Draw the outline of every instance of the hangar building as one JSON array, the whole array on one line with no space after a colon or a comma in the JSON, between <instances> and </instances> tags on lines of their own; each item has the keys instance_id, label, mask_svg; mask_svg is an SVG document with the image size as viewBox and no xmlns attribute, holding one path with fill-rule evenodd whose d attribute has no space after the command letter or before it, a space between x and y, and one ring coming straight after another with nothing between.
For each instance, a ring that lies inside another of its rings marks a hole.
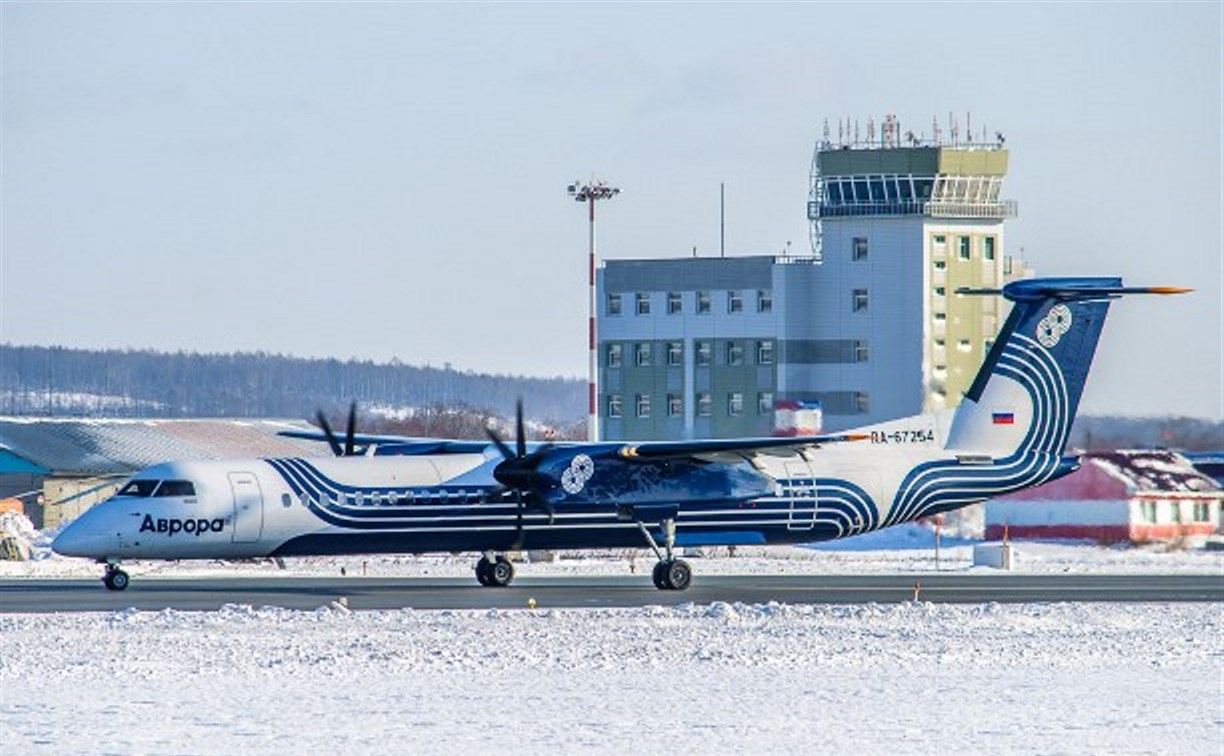
<instances>
[{"instance_id":1,"label":"hangar building","mask_svg":"<svg viewBox=\"0 0 1224 756\"><path fill-rule=\"evenodd\" d=\"M112 494L131 472L173 459L216 459L282 456L318 456L327 450L316 443L277 436L279 430L313 430L312 426L300 421L194 419L119 420L0 417L0 499L20 498L23 510L37 528L54 528Z\"/></svg>"}]
</instances>

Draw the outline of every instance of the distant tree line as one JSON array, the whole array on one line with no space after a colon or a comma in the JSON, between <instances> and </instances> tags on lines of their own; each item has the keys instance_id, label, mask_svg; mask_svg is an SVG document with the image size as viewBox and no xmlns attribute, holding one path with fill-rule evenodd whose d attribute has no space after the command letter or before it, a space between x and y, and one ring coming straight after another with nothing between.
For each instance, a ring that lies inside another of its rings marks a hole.
<instances>
[{"instance_id":1,"label":"distant tree line","mask_svg":"<svg viewBox=\"0 0 1224 756\"><path fill-rule=\"evenodd\" d=\"M11 415L102 417L259 417L312 418L318 409L326 412L334 426L342 428L349 401L359 402L362 431L453 437L480 437L490 417L512 418L516 399L522 397L527 414L560 438L584 438L586 382L570 378L538 378L369 361L301 358L263 352L216 354L143 350L100 350L0 344L0 413ZM1107 416L1080 416L1073 427L1069 448L1093 451L1123 448L1165 448L1198 451L1224 449L1224 422L1182 417L1146 418ZM530 431L534 438L545 435L539 425Z\"/></svg>"},{"instance_id":2,"label":"distant tree line","mask_svg":"<svg viewBox=\"0 0 1224 756\"><path fill-rule=\"evenodd\" d=\"M312 417L319 408L331 414L346 409L349 401L357 401L364 414L406 416L403 410L434 407L479 407L503 416L513 416L515 400L522 397L529 416L567 427L585 414L586 382L570 378L541 378L485 373L365 360L307 359L263 352L215 354L142 350L97 350L0 344L0 413L12 415L134 417Z\"/></svg>"}]
</instances>

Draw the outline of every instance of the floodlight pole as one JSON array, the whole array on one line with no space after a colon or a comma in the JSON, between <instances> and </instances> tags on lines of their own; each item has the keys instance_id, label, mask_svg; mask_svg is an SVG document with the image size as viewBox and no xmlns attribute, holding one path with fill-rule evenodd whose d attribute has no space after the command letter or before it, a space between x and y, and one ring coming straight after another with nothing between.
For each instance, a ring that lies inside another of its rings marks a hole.
<instances>
[{"instance_id":1,"label":"floodlight pole","mask_svg":"<svg viewBox=\"0 0 1224 756\"><path fill-rule=\"evenodd\" d=\"M588 411L587 436L589 441L596 442L600 440L598 411L598 370L596 311L597 304L596 285L597 258L596 245L596 215L595 208L597 200L607 200L620 193L619 188L611 187L599 181L592 180L590 184L582 184L577 181L567 187L568 193L578 202L586 202L588 206L589 224L588 240L589 244L589 264L588 268L589 308L588 340L589 352Z\"/></svg>"}]
</instances>

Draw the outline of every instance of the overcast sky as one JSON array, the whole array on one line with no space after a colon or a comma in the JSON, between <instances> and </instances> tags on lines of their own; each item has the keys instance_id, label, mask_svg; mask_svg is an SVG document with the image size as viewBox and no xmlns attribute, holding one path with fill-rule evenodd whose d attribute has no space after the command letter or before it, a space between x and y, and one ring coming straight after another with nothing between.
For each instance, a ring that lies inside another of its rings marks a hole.
<instances>
[{"instance_id":1,"label":"overcast sky","mask_svg":"<svg viewBox=\"0 0 1224 756\"><path fill-rule=\"evenodd\" d=\"M596 175L619 185L624 193L602 207L599 237L603 257L661 257L718 251L718 182L726 180L728 254L772 253L809 248L805 205L812 147L825 120L898 114L905 129L930 131L931 116L970 111L975 125L1005 132L1012 157L1004 196L1019 201L1020 215L1007 224L1005 253L1024 256L1043 275L1120 274L1131 284L1195 285L1191 297L1130 300L1113 308L1083 404L1086 411L1221 417L1221 4L777 4L2 3L2 21L0 339L13 343L227 351L260 349L306 356L350 356L529 374L585 375L585 212L564 194L567 182Z\"/></svg>"}]
</instances>

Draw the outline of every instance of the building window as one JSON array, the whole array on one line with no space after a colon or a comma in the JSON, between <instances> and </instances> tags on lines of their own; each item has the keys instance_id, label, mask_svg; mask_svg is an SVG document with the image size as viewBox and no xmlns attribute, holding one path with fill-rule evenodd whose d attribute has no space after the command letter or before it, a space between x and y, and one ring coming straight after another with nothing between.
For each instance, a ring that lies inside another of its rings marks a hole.
<instances>
[{"instance_id":1,"label":"building window","mask_svg":"<svg viewBox=\"0 0 1224 756\"><path fill-rule=\"evenodd\" d=\"M619 316L622 311L621 294L610 294L607 295L606 302L606 314L609 316Z\"/></svg>"},{"instance_id":2,"label":"building window","mask_svg":"<svg viewBox=\"0 0 1224 756\"><path fill-rule=\"evenodd\" d=\"M609 395L607 399L607 416L610 418L618 418L622 417L622 396L613 394L615 395Z\"/></svg>"},{"instance_id":3,"label":"building window","mask_svg":"<svg viewBox=\"0 0 1224 756\"><path fill-rule=\"evenodd\" d=\"M995 340L994 338L985 338L983 344L983 348L984 352L989 353L993 346L994 346Z\"/></svg>"},{"instance_id":4,"label":"building window","mask_svg":"<svg viewBox=\"0 0 1224 756\"><path fill-rule=\"evenodd\" d=\"M712 414L712 398L710 393L706 392L700 392L696 394L697 408L697 415L707 417Z\"/></svg>"},{"instance_id":5,"label":"building window","mask_svg":"<svg viewBox=\"0 0 1224 756\"><path fill-rule=\"evenodd\" d=\"M946 245L946 235L939 234L933 237L933 241L937 251L943 251L943 249Z\"/></svg>"},{"instance_id":6,"label":"building window","mask_svg":"<svg viewBox=\"0 0 1224 756\"><path fill-rule=\"evenodd\" d=\"M1193 506L1193 513L1194 521L1199 522L1210 522L1210 502L1195 502Z\"/></svg>"},{"instance_id":7,"label":"building window","mask_svg":"<svg viewBox=\"0 0 1224 756\"><path fill-rule=\"evenodd\" d=\"M771 290L758 290L757 295L757 313L768 313L772 312L773 301Z\"/></svg>"},{"instance_id":8,"label":"building window","mask_svg":"<svg viewBox=\"0 0 1224 756\"><path fill-rule=\"evenodd\" d=\"M740 392L733 392L728 394L728 407L727 411L729 416L740 416L743 412L743 394Z\"/></svg>"},{"instance_id":9,"label":"building window","mask_svg":"<svg viewBox=\"0 0 1224 756\"><path fill-rule=\"evenodd\" d=\"M946 321L946 313L942 312L934 312L934 319L938 321Z\"/></svg>"},{"instance_id":10,"label":"building window","mask_svg":"<svg viewBox=\"0 0 1224 756\"><path fill-rule=\"evenodd\" d=\"M964 352L971 352L971 345L970 340L966 339L960 339L958 342L958 350Z\"/></svg>"},{"instance_id":11,"label":"building window","mask_svg":"<svg viewBox=\"0 0 1224 756\"><path fill-rule=\"evenodd\" d=\"M774 396L773 392L760 392L758 395L758 414L764 415L772 413L774 408Z\"/></svg>"},{"instance_id":12,"label":"building window","mask_svg":"<svg viewBox=\"0 0 1224 756\"><path fill-rule=\"evenodd\" d=\"M1140 502L1140 512L1142 520L1147 523L1154 524L1156 523L1156 502L1144 500Z\"/></svg>"},{"instance_id":13,"label":"building window","mask_svg":"<svg viewBox=\"0 0 1224 756\"><path fill-rule=\"evenodd\" d=\"M853 396L854 398L855 412L858 414L867 414L869 411L869 398L867 392L854 392Z\"/></svg>"},{"instance_id":14,"label":"building window","mask_svg":"<svg viewBox=\"0 0 1224 756\"><path fill-rule=\"evenodd\" d=\"M958 258L961 260L970 260L970 237L966 236L960 236L958 239Z\"/></svg>"},{"instance_id":15,"label":"building window","mask_svg":"<svg viewBox=\"0 0 1224 756\"><path fill-rule=\"evenodd\" d=\"M934 292L935 296L942 297L946 296L946 287L939 286L941 287L935 287Z\"/></svg>"},{"instance_id":16,"label":"building window","mask_svg":"<svg viewBox=\"0 0 1224 756\"><path fill-rule=\"evenodd\" d=\"M649 394L638 394L636 397L636 413L638 418L649 418L651 410L651 399Z\"/></svg>"},{"instance_id":17,"label":"building window","mask_svg":"<svg viewBox=\"0 0 1224 756\"><path fill-rule=\"evenodd\" d=\"M683 342L669 342L667 348L667 364L673 367L678 366L682 366L683 362Z\"/></svg>"},{"instance_id":18,"label":"building window","mask_svg":"<svg viewBox=\"0 0 1224 756\"><path fill-rule=\"evenodd\" d=\"M857 261L866 259L868 255L868 240L864 237L854 237L852 240L852 260Z\"/></svg>"},{"instance_id":19,"label":"building window","mask_svg":"<svg viewBox=\"0 0 1224 756\"><path fill-rule=\"evenodd\" d=\"M738 313L743 311L743 302L742 293L739 291L728 291L728 313Z\"/></svg>"},{"instance_id":20,"label":"building window","mask_svg":"<svg viewBox=\"0 0 1224 756\"><path fill-rule=\"evenodd\" d=\"M696 314L709 314L711 310L711 295L709 291L698 291L696 294Z\"/></svg>"},{"instance_id":21,"label":"building window","mask_svg":"<svg viewBox=\"0 0 1224 756\"><path fill-rule=\"evenodd\" d=\"M744 364L744 359L743 346L735 341L728 341L726 344L726 363L730 366L738 366Z\"/></svg>"},{"instance_id":22,"label":"building window","mask_svg":"<svg viewBox=\"0 0 1224 756\"><path fill-rule=\"evenodd\" d=\"M697 341L695 344L695 364L698 366L709 366L712 361L712 349L711 342L707 341Z\"/></svg>"},{"instance_id":23,"label":"building window","mask_svg":"<svg viewBox=\"0 0 1224 756\"><path fill-rule=\"evenodd\" d=\"M638 293L635 295L636 307L636 315L646 315L650 314L650 298L648 293Z\"/></svg>"},{"instance_id":24,"label":"building window","mask_svg":"<svg viewBox=\"0 0 1224 756\"><path fill-rule=\"evenodd\" d=\"M947 265L945 261L941 260L936 260L933 264L934 269L941 271L946 270Z\"/></svg>"},{"instance_id":25,"label":"building window","mask_svg":"<svg viewBox=\"0 0 1224 756\"><path fill-rule=\"evenodd\" d=\"M864 340L852 340L853 356L854 363L863 363L868 362L869 356L868 343Z\"/></svg>"},{"instance_id":26,"label":"building window","mask_svg":"<svg viewBox=\"0 0 1224 756\"><path fill-rule=\"evenodd\" d=\"M607 345L606 359L607 367L611 368L620 367L622 364L622 345L618 343L612 343Z\"/></svg>"},{"instance_id":27,"label":"building window","mask_svg":"<svg viewBox=\"0 0 1224 756\"><path fill-rule=\"evenodd\" d=\"M677 394L668 394L668 406L667 411L669 417L677 417L682 415L683 411L683 400L681 395Z\"/></svg>"},{"instance_id":28,"label":"building window","mask_svg":"<svg viewBox=\"0 0 1224 756\"><path fill-rule=\"evenodd\" d=\"M757 363L760 365L770 365L774 364L774 342L770 340L757 341Z\"/></svg>"},{"instance_id":29,"label":"building window","mask_svg":"<svg viewBox=\"0 0 1224 756\"><path fill-rule=\"evenodd\" d=\"M995 237L985 237L984 242L983 255L986 260L995 260Z\"/></svg>"},{"instance_id":30,"label":"building window","mask_svg":"<svg viewBox=\"0 0 1224 756\"><path fill-rule=\"evenodd\" d=\"M640 367L651 366L651 343L647 342L635 343L635 364Z\"/></svg>"},{"instance_id":31,"label":"building window","mask_svg":"<svg viewBox=\"0 0 1224 756\"><path fill-rule=\"evenodd\" d=\"M669 315L682 314L682 295L677 292L670 292L667 296L667 312Z\"/></svg>"},{"instance_id":32,"label":"building window","mask_svg":"<svg viewBox=\"0 0 1224 756\"><path fill-rule=\"evenodd\" d=\"M868 310L868 290L864 289L854 289L852 293L852 311L856 312Z\"/></svg>"}]
</instances>

